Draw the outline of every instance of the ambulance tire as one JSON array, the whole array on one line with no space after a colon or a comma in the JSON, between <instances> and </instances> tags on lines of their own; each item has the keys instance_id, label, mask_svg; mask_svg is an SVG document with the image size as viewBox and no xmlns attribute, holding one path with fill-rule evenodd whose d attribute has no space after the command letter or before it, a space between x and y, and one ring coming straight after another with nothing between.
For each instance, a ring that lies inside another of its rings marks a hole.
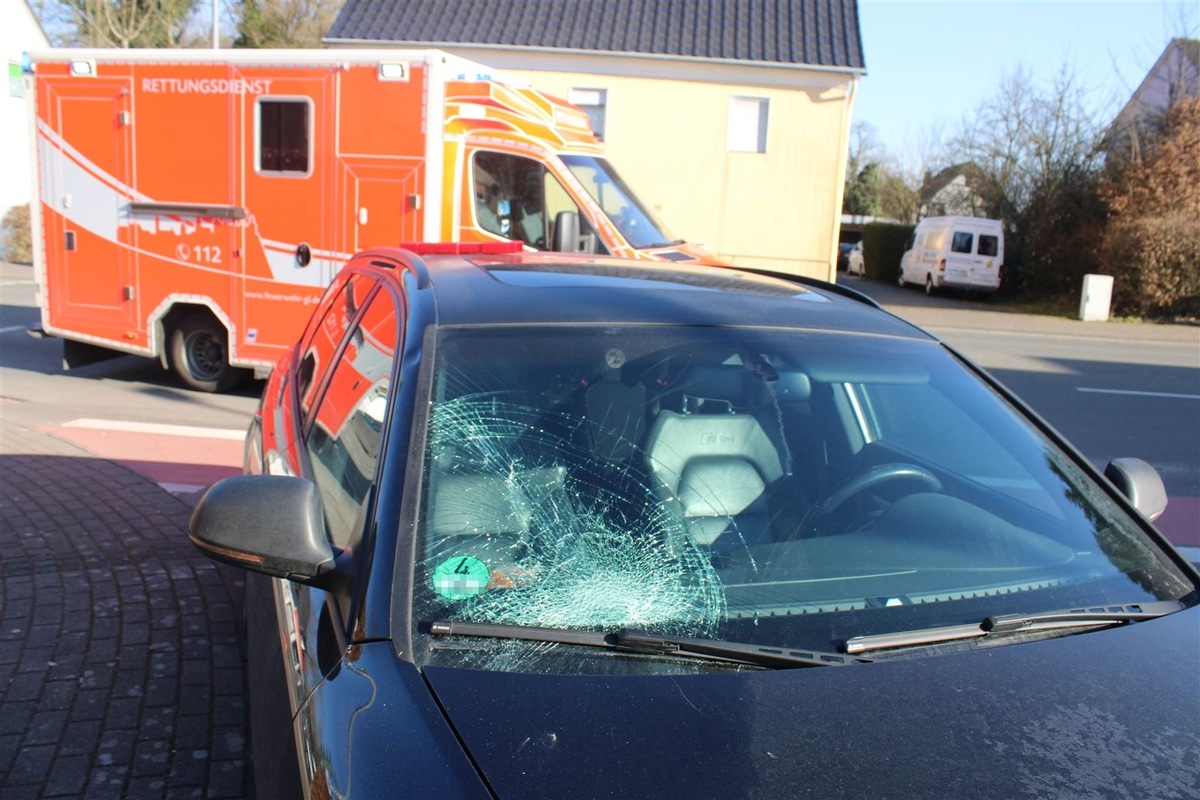
<instances>
[{"instance_id":1,"label":"ambulance tire","mask_svg":"<svg viewBox=\"0 0 1200 800\"><path fill-rule=\"evenodd\" d=\"M246 371L232 367L228 361L227 331L207 312L197 312L183 318L171 332L169 342L169 363L176 374L188 387L205 392L220 392L233 388L245 378Z\"/></svg>"}]
</instances>

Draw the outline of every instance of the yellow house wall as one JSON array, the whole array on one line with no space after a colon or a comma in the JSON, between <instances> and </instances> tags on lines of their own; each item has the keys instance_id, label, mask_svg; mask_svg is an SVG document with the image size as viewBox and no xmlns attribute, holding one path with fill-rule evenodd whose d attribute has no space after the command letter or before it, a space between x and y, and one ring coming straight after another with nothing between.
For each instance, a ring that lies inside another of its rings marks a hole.
<instances>
[{"instance_id":1,"label":"yellow house wall","mask_svg":"<svg viewBox=\"0 0 1200 800\"><path fill-rule=\"evenodd\" d=\"M607 89L605 137L606 154L632 188L676 236L702 245L738 265L761 267L832 280L836 274L834 264L854 82L848 76L818 73L800 74L799 87L756 86L733 82L667 80L591 73L509 69L504 72L524 79L539 89L567 98L572 88ZM728 152L726 143L730 98L736 96L768 98L766 153Z\"/></svg>"}]
</instances>

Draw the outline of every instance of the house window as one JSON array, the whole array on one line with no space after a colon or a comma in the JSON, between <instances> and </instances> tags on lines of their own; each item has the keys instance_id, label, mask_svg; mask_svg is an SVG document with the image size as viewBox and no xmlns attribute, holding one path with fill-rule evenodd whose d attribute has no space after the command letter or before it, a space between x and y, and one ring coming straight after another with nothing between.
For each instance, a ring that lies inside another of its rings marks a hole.
<instances>
[{"instance_id":1,"label":"house window","mask_svg":"<svg viewBox=\"0 0 1200 800\"><path fill-rule=\"evenodd\" d=\"M766 153L769 99L765 98L735 96L730 98L727 137L727 151L732 152Z\"/></svg>"},{"instance_id":2,"label":"house window","mask_svg":"<svg viewBox=\"0 0 1200 800\"><path fill-rule=\"evenodd\" d=\"M955 232L953 236L951 247L952 252L969 254L972 252L974 235L972 233L964 232Z\"/></svg>"},{"instance_id":3,"label":"house window","mask_svg":"<svg viewBox=\"0 0 1200 800\"><path fill-rule=\"evenodd\" d=\"M590 127L598 140L605 141L605 126L607 90L594 88L572 88L569 92L568 101L585 112L588 118Z\"/></svg>"},{"instance_id":4,"label":"house window","mask_svg":"<svg viewBox=\"0 0 1200 800\"><path fill-rule=\"evenodd\" d=\"M301 175L309 173L311 154L311 103L306 99L264 99L257 102L258 156L257 171L264 173Z\"/></svg>"}]
</instances>

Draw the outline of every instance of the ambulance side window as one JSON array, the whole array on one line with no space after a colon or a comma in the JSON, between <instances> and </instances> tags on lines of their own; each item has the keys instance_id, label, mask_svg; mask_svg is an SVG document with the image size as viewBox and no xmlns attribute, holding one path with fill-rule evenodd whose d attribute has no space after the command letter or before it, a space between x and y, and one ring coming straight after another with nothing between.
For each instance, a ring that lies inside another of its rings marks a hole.
<instances>
[{"instance_id":1,"label":"ambulance side window","mask_svg":"<svg viewBox=\"0 0 1200 800\"><path fill-rule=\"evenodd\" d=\"M256 106L257 130L258 135L256 168L258 172L286 175L304 175L310 172L311 152L312 107L308 99L259 99Z\"/></svg>"},{"instance_id":2,"label":"ambulance side window","mask_svg":"<svg viewBox=\"0 0 1200 800\"><path fill-rule=\"evenodd\" d=\"M496 152L480 151L473 156L473 173L476 223L484 230L512 240L516 240L539 250L548 250L552 244L551 229L557 213L569 210L579 215L581 235L594 234L588 221L566 190L544 165L532 159Z\"/></svg>"}]
</instances>

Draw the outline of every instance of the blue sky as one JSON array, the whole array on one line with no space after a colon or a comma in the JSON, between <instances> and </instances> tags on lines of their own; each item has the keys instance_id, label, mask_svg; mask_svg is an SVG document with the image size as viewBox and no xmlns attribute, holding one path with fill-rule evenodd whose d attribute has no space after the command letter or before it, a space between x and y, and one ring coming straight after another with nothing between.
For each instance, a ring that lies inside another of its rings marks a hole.
<instances>
[{"instance_id":1,"label":"blue sky","mask_svg":"<svg viewBox=\"0 0 1200 800\"><path fill-rule=\"evenodd\" d=\"M891 155L903 157L938 135L948 139L963 116L996 93L1003 76L1023 68L1039 86L1048 85L1065 65L1073 70L1098 110L1115 114L1153 65L1172 36L1196 36L1200 22L1200 3L1195 0L1104 0L1057 2L959 0L955 2L910 2L903 0L858 0L867 75L860 81L853 119L871 124L880 142Z\"/></svg>"}]
</instances>

